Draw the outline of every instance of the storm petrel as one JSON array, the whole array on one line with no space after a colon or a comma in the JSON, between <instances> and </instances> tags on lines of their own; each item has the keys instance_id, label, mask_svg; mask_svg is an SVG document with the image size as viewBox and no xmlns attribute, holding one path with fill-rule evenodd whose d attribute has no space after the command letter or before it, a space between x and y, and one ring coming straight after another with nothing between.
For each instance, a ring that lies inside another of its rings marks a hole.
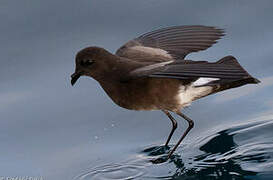
<instances>
[{"instance_id":1,"label":"storm petrel","mask_svg":"<svg viewBox=\"0 0 273 180\"><path fill-rule=\"evenodd\" d=\"M185 119L188 123L188 127L174 147L168 154L169 159L182 141L193 127L195 122L180 111L185 107L189 106L191 102L198 99L220 91L245 85L246 84L258 84L259 80L251 76L238 62L233 56L227 56L215 62L185 60L185 57L190 53L204 50L212 46L224 33L224 30L212 27L198 25L196 26L178 26L165 28L149 32L138 37L128 42L117 50L114 55L103 48L97 47L87 47L78 52L75 59L76 63L75 73L71 75L71 83L73 86L80 76L89 76L97 80L108 95L116 104L124 108L132 110L160 110L164 112L172 122L172 129L165 144L167 146L177 126L177 122L169 112L175 113Z\"/></svg>"}]
</instances>

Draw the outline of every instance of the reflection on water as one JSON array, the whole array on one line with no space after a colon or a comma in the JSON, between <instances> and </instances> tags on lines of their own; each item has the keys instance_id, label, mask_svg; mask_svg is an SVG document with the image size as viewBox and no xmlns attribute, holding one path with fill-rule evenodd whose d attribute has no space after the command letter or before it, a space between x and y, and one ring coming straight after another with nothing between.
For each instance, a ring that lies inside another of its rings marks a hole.
<instances>
[{"instance_id":1,"label":"reflection on water","mask_svg":"<svg viewBox=\"0 0 273 180\"><path fill-rule=\"evenodd\" d=\"M273 160L273 144L272 140L273 134L273 120L246 124L219 131L213 134L208 134L204 137L201 137L191 144L180 147L180 151L175 154L166 162L154 164L152 160L166 156L171 147L158 146L146 148L127 161L117 164L110 164L90 169L84 172L75 178L80 180L95 179L145 179L220 179L271 179L267 174L272 174L273 170L272 164Z\"/></svg>"},{"instance_id":2,"label":"reflection on water","mask_svg":"<svg viewBox=\"0 0 273 180\"><path fill-rule=\"evenodd\" d=\"M229 135L226 130L219 132L217 136L212 139L207 143L200 147L200 150L204 152L204 154L199 155L194 158L195 163L195 167L191 169L181 169L181 163L180 165L181 160L173 162L177 165L177 168L183 171L178 170L178 172L173 175L173 179L177 179L179 177L184 179L188 178L201 179L244 179L245 176L253 176L257 174L257 172L247 171L248 170L243 170L239 162L245 157L233 158L223 158L235 152L238 145L234 142L233 135ZM256 158L265 159L266 157L259 154L254 154L249 157L249 161L256 160Z\"/></svg>"}]
</instances>

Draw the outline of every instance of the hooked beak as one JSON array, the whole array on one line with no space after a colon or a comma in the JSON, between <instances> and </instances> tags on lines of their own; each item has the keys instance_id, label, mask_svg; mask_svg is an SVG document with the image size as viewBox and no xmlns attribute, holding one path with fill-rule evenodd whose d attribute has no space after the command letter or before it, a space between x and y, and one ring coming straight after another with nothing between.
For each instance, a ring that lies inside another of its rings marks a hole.
<instances>
[{"instance_id":1,"label":"hooked beak","mask_svg":"<svg viewBox=\"0 0 273 180\"><path fill-rule=\"evenodd\" d=\"M80 77L82 75L78 72L76 72L72 74L71 77L71 85L73 86Z\"/></svg>"}]
</instances>

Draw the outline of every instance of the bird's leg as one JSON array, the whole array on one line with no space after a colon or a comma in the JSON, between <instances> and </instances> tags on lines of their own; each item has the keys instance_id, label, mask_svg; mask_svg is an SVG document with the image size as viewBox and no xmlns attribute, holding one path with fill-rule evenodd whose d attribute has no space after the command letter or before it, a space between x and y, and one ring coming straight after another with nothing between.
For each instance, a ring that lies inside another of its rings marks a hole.
<instances>
[{"instance_id":1,"label":"bird's leg","mask_svg":"<svg viewBox=\"0 0 273 180\"><path fill-rule=\"evenodd\" d=\"M194 125L193 119L192 121L189 117L188 117L179 111L177 112L176 113L187 121L189 125L185 132L184 132L182 136L179 140L175 146L169 153L167 158L169 159L177 148L182 141L193 127Z\"/></svg>"},{"instance_id":2,"label":"bird's leg","mask_svg":"<svg viewBox=\"0 0 273 180\"><path fill-rule=\"evenodd\" d=\"M165 146L167 146L173 134L177 127L177 122L171 115L168 111L164 110L162 110L168 117L171 121L172 123L172 129L165 144Z\"/></svg>"}]
</instances>

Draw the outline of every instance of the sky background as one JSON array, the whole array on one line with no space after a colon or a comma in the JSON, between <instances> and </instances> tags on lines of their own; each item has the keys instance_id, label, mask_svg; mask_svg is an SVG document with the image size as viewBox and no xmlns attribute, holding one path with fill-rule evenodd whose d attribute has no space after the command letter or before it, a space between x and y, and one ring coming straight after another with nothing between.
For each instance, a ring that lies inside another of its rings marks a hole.
<instances>
[{"instance_id":1,"label":"sky background","mask_svg":"<svg viewBox=\"0 0 273 180\"><path fill-rule=\"evenodd\" d=\"M200 132L207 131L212 127L220 127L226 124L241 123L242 119L254 119L258 117L265 117L273 113L272 93L273 77L273 38L272 31L273 27L272 14L273 1L269 0L256 1L252 0L234 0L226 1L212 0L208 1L200 0L187 1L183 0L140 0L136 1L120 0L49 0L45 1L37 0L0 0L0 50L1 54L0 79L0 176L43 176L49 179L68 179L79 173L86 166L91 166L117 160L112 156L123 158L129 155L136 143L143 147L150 144L163 143L170 129L170 123L162 112L138 112L125 110L115 105L105 93L95 80L85 77L81 78L73 88L70 84L70 76L74 70L74 62L75 54L81 49L88 46L100 46L114 53L122 44L146 32L160 28L176 25L205 25L214 26L225 29L226 35L215 45L206 51L189 55L186 59L215 61L227 55L234 55L242 65L251 74L263 81L259 86L250 85L214 95L198 101L184 112L197 121L196 125L188 141ZM180 121L183 127L187 123Z\"/></svg>"}]
</instances>

